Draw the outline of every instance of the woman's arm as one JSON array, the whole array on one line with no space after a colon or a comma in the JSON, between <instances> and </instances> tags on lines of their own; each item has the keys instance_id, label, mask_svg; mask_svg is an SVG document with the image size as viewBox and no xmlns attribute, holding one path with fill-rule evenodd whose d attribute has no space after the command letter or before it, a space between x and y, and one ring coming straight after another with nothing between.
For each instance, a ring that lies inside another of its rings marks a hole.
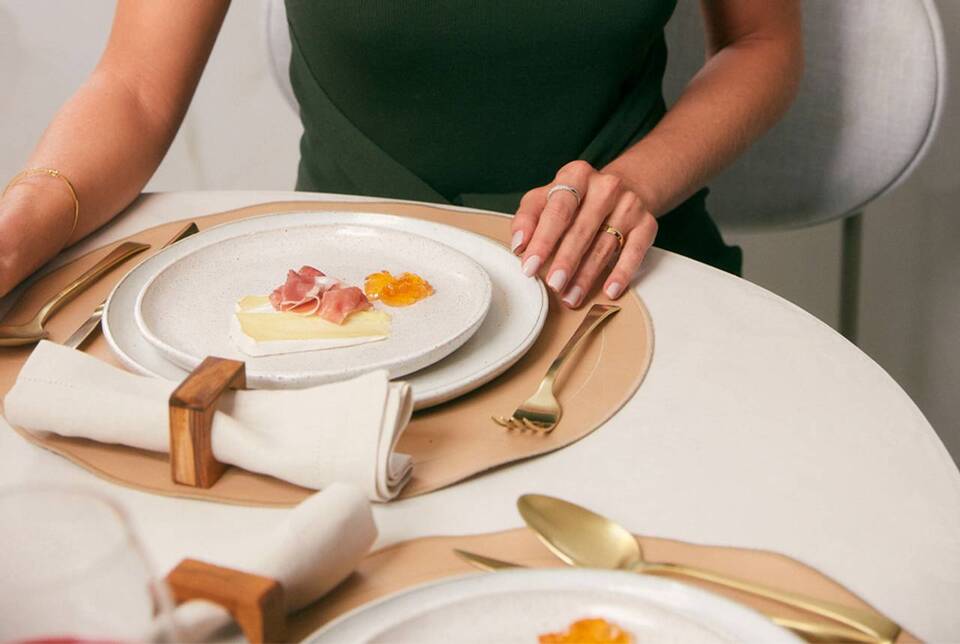
<instances>
[{"instance_id":1,"label":"woman's arm","mask_svg":"<svg viewBox=\"0 0 960 644\"><path fill-rule=\"evenodd\" d=\"M174 137L189 104L228 7L230 0L119 0L107 47L92 74L56 115L24 167L49 167L61 171L75 186L80 200L80 220L71 236L75 204L66 186L55 178L42 175L27 178L12 186L0 203L0 296L62 249L107 222L134 199L158 167Z\"/></svg>"},{"instance_id":2,"label":"woman's arm","mask_svg":"<svg viewBox=\"0 0 960 644\"><path fill-rule=\"evenodd\" d=\"M681 203L742 152L783 115L796 93L803 68L800 0L700 0L707 27L708 60L663 119L646 136L605 167L598 170L579 160L558 171L555 182L575 186L584 198L578 209L575 196L568 192L558 192L547 202L547 185L526 194L513 223L515 252L522 253L524 272L532 275L549 256L555 255L547 274L548 285L564 295L565 303L576 308L607 267L618 246L615 236L596 233L605 221L625 234L625 245L603 287L608 296L618 298L633 277L657 232L656 218Z\"/></svg>"}]
</instances>

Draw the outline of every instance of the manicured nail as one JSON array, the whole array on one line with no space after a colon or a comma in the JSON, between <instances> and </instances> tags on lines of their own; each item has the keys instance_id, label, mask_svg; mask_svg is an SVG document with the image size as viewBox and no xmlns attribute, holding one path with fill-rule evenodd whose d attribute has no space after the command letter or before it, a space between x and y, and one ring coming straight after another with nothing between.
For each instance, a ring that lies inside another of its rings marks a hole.
<instances>
[{"instance_id":1,"label":"manicured nail","mask_svg":"<svg viewBox=\"0 0 960 644\"><path fill-rule=\"evenodd\" d=\"M611 282L607 287L605 291L609 299L616 299L620 294L622 290L622 285L618 282Z\"/></svg>"},{"instance_id":2,"label":"manicured nail","mask_svg":"<svg viewBox=\"0 0 960 644\"><path fill-rule=\"evenodd\" d=\"M524 235L523 236L523 231L517 231L512 235L511 246L511 252L515 253L518 248L522 244Z\"/></svg>"},{"instance_id":3,"label":"manicured nail","mask_svg":"<svg viewBox=\"0 0 960 644\"><path fill-rule=\"evenodd\" d=\"M578 305L582 295L582 289L578 286L573 286L567 294L563 299L564 302L573 307Z\"/></svg>"},{"instance_id":4,"label":"manicured nail","mask_svg":"<svg viewBox=\"0 0 960 644\"><path fill-rule=\"evenodd\" d=\"M558 293L561 290L567 279L566 272L562 269L552 272L548 280L548 286Z\"/></svg>"},{"instance_id":5,"label":"manicured nail","mask_svg":"<svg viewBox=\"0 0 960 644\"><path fill-rule=\"evenodd\" d=\"M532 277L536 274L541 264L541 258L535 255L528 258L522 265L522 271L525 276Z\"/></svg>"}]
</instances>

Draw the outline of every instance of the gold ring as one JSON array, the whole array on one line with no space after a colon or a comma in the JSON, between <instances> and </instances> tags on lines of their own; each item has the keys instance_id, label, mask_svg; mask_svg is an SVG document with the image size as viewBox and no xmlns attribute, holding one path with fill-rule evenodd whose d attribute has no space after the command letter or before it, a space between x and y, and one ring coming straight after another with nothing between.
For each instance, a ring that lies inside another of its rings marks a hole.
<instances>
[{"instance_id":1,"label":"gold ring","mask_svg":"<svg viewBox=\"0 0 960 644\"><path fill-rule=\"evenodd\" d=\"M625 238L622 232L618 229L614 227L607 224L601 224L601 231L613 235L617 239L618 245L618 251L622 249L625 242Z\"/></svg>"}]
</instances>

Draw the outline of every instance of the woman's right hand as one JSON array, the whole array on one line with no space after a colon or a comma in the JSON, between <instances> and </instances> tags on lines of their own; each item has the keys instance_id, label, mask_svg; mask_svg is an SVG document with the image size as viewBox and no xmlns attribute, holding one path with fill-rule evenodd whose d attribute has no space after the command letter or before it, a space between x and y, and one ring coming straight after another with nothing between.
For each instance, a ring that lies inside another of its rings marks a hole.
<instances>
[{"instance_id":1,"label":"woman's right hand","mask_svg":"<svg viewBox=\"0 0 960 644\"><path fill-rule=\"evenodd\" d=\"M13 186L0 201L0 297L6 293L68 245L100 227L134 200L157 168L170 145L189 104L230 3L226 0L187 2L179 0L118 0L108 46L88 79L59 111L23 168L53 167L70 180L80 197L80 218L73 235L73 199L56 178L30 177ZM0 176L0 187L8 179Z\"/></svg>"},{"instance_id":2,"label":"woman's right hand","mask_svg":"<svg viewBox=\"0 0 960 644\"><path fill-rule=\"evenodd\" d=\"M7 194L0 201L0 297L4 296L66 246L73 216L73 200L57 181L49 178L36 177L10 187Z\"/></svg>"},{"instance_id":3,"label":"woman's right hand","mask_svg":"<svg viewBox=\"0 0 960 644\"><path fill-rule=\"evenodd\" d=\"M22 237L17 220L17 215L9 199L0 199L0 297L6 295L26 276L22 274L22 262L20 258L23 245L27 243Z\"/></svg>"},{"instance_id":4,"label":"woman's right hand","mask_svg":"<svg viewBox=\"0 0 960 644\"><path fill-rule=\"evenodd\" d=\"M14 251L11 245L10 235L6 230L6 226L3 216L2 205L0 205L0 297L4 296L15 286L18 281L15 275L14 268L15 266Z\"/></svg>"}]
</instances>

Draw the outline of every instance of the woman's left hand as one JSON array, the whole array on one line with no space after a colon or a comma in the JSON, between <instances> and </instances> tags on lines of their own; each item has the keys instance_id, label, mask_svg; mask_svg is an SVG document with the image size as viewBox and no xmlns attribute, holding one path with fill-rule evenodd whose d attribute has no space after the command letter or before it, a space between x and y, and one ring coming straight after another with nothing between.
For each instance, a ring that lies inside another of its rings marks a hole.
<instances>
[{"instance_id":1,"label":"woman's left hand","mask_svg":"<svg viewBox=\"0 0 960 644\"><path fill-rule=\"evenodd\" d=\"M626 187L621 179L615 175L598 171L585 161L578 160L569 163L559 170L553 183L531 190L524 195L512 224L512 251L521 256L523 273L529 277L534 276L549 258L554 257L546 273L547 285L556 292L563 294L563 303L577 309L615 258L615 263L605 281L603 289L608 298L617 299L630 283L657 234L657 221L635 193ZM550 188L561 184L575 189L578 195L567 189L557 189L548 197ZM604 226L622 233L622 247L617 235Z\"/></svg>"}]
</instances>

